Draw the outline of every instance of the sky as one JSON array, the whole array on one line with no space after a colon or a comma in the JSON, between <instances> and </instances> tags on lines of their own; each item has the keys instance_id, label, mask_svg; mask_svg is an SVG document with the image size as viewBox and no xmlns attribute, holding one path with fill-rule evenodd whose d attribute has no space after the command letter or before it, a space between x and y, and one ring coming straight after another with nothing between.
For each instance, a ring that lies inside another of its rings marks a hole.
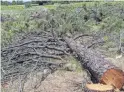
<instances>
[{"instance_id":1,"label":"sky","mask_svg":"<svg viewBox=\"0 0 124 92\"><path fill-rule=\"evenodd\" d=\"M1 0L3 1L7 1L12 2L13 0ZM24 2L28 1L32 1L30 0L23 0ZM18 0L15 0L16 1Z\"/></svg>"}]
</instances>

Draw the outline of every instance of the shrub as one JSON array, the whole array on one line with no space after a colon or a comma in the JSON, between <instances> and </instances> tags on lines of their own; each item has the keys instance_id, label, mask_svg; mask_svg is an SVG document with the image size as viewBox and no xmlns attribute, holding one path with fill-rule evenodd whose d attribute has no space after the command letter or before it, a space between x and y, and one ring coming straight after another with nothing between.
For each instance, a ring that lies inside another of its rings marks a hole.
<instances>
[{"instance_id":1,"label":"shrub","mask_svg":"<svg viewBox=\"0 0 124 92\"><path fill-rule=\"evenodd\" d=\"M26 2L25 4L25 8L27 8L31 7L31 3L30 2Z\"/></svg>"}]
</instances>

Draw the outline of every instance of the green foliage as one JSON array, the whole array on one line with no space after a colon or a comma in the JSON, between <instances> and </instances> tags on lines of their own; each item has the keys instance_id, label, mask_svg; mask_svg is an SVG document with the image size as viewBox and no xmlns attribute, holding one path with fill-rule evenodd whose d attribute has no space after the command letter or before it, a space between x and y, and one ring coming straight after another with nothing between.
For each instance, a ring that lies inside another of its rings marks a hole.
<instances>
[{"instance_id":1,"label":"green foliage","mask_svg":"<svg viewBox=\"0 0 124 92\"><path fill-rule=\"evenodd\" d=\"M30 7L29 2L26 7L29 7L30 8L24 9L20 12L19 10L16 15L16 12L14 11L9 14L10 16L10 18L14 16L16 17L13 18L17 21L11 21L11 20L3 22L2 25L2 41L7 43L6 40L11 40L13 35L22 32L26 32L28 31L40 29L43 30L49 30L53 29L57 32L59 36L63 35L66 33L73 33L78 32L94 34L96 33L100 33L104 40L107 41L111 40L115 42L116 43L119 39L120 30L124 28L124 18L123 13L119 13L124 9L124 3L122 3L118 2L118 3L113 2L108 3L100 2L91 2L85 3L87 2L83 2L79 3L64 4L60 5L59 4L53 5L45 5L43 6L50 10L45 12L41 10L41 6L34 6ZM34 15L36 11L39 15L39 17L29 17L33 15ZM100 19L102 20L99 23L96 19L96 17ZM3 12L4 16L6 15L5 12L2 11ZM117 41L113 40L111 39L116 39L117 37ZM14 7L16 5L14 5L10 7ZM3 36L5 35L11 35L9 36ZM8 11L6 11L7 15L8 13Z\"/></svg>"},{"instance_id":2,"label":"green foliage","mask_svg":"<svg viewBox=\"0 0 124 92\"><path fill-rule=\"evenodd\" d=\"M76 67L75 71L80 73L81 71L82 73L82 67L80 63L79 61L78 63L78 60L71 56L70 55L67 59L67 62L71 64L71 65L75 65L75 69Z\"/></svg>"},{"instance_id":3,"label":"green foliage","mask_svg":"<svg viewBox=\"0 0 124 92\"><path fill-rule=\"evenodd\" d=\"M22 5L23 4L23 0L17 0L17 5Z\"/></svg>"},{"instance_id":4,"label":"green foliage","mask_svg":"<svg viewBox=\"0 0 124 92\"><path fill-rule=\"evenodd\" d=\"M25 4L25 8L27 8L31 7L31 3L30 2L26 2Z\"/></svg>"},{"instance_id":5,"label":"green foliage","mask_svg":"<svg viewBox=\"0 0 124 92\"><path fill-rule=\"evenodd\" d=\"M52 5L44 5L45 8L50 9L55 9L56 7Z\"/></svg>"},{"instance_id":6,"label":"green foliage","mask_svg":"<svg viewBox=\"0 0 124 92\"><path fill-rule=\"evenodd\" d=\"M7 1L1 1L1 5L4 5L8 6L9 2Z\"/></svg>"},{"instance_id":7,"label":"green foliage","mask_svg":"<svg viewBox=\"0 0 124 92\"><path fill-rule=\"evenodd\" d=\"M18 3L14 0L12 1L12 5L16 5Z\"/></svg>"},{"instance_id":8,"label":"green foliage","mask_svg":"<svg viewBox=\"0 0 124 92\"><path fill-rule=\"evenodd\" d=\"M7 5L9 6L2 5L1 8L1 10L23 10L24 9L24 5Z\"/></svg>"}]
</instances>

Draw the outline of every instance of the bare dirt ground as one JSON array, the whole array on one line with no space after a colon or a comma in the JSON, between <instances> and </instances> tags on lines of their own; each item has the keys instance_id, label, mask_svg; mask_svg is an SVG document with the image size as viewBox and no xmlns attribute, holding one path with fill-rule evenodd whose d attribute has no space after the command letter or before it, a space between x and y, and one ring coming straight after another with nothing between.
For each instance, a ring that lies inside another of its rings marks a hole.
<instances>
[{"instance_id":1,"label":"bare dirt ground","mask_svg":"<svg viewBox=\"0 0 124 92\"><path fill-rule=\"evenodd\" d=\"M36 75L31 77L32 76L27 77L29 78L27 82L25 83L24 87L23 92L83 92L81 86L82 86L82 82L84 74L83 72L78 72L80 73L75 72L62 70L59 70L54 73L49 75L44 81L40 83L40 79L42 75L41 73L37 73ZM8 83L10 84L4 87L2 92L18 92L20 85L19 87L19 82L18 80L16 81L12 84Z\"/></svg>"},{"instance_id":2,"label":"bare dirt ground","mask_svg":"<svg viewBox=\"0 0 124 92\"><path fill-rule=\"evenodd\" d=\"M40 87L36 90L39 90L39 92L82 92L81 86L83 75L82 77L82 73L79 73L66 71L60 72L58 71L52 75L49 75L45 81L43 83L42 81L41 87Z\"/></svg>"},{"instance_id":3,"label":"bare dirt ground","mask_svg":"<svg viewBox=\"0 0 124 92\"><path fill-rule=\"evenodd\" d=\"M22 86L22 84L21 86L19 80L17 80L12 83L12 82L7 84L6 86L5 84L3 88L2 86L2 92L83 92L82 87L82 85L83 79L84 81L87 76L86 72L84 71L79 72L75 71L58 70L52 74L48 75L44 81L42 82L40 81L42 77L42 73L40 72L33 74L31 74L29 75L27 80L25 84L24 83L24 87L23 91L19 91ZM112 62L117 66L123 70L124 72L124 57L122 57L118 59L112 58L105 58Z\"/></svg>"},{"instance_id":4,"label":"bare dirt ground","mask_svg":"<svg viewBox=\"0 0 124 92\"><path fill-rule=\"evenodd\" d=\"M116 57L120 55L116 55L117 56L112 57L105 58L107 59L113 63L115 65L124 71L124 55L121 56L123 57L116 59Z\"/></svg>"}]
</instances>

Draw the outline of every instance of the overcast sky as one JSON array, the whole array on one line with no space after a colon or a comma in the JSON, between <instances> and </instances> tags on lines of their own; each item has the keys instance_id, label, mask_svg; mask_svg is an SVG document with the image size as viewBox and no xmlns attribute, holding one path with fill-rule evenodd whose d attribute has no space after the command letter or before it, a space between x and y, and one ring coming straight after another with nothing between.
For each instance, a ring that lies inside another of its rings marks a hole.
<instances>
[{"instance_id":1,"label":"overcast sky","mask_svg":"<svg viewBox=\"0 0 124 92\"><path fill-rule=\"evenodd\" d=\"M1 0L4 1L8 1L12 2L13 0ZM23 0L24 2L28 1L32 1L30 0ZM18 0L15 0L16 1Z\"/></svg>"}]
</instances>

